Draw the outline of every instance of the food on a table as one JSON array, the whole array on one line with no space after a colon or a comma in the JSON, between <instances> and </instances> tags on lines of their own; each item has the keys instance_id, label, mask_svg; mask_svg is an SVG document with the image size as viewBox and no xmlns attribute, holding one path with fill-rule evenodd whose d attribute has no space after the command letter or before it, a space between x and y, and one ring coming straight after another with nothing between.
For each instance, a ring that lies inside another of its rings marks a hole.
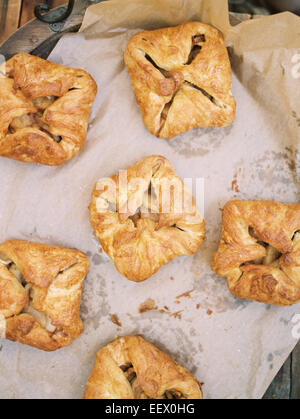
<instances>
[{"instance_id":1,"label":"food on a table","mask_svg":"<svg viewBox=\"0 0 300 419\"><path fill-rule=\"evenodd\" d=\"M269 201L236 201L228 201L223 210L223 223L222 234L219 249L213 257L211 265L212 269L219 275L227 277L229 289L236 297L254 300L265 303L279 305L292 305L300 300L300 203L294 204L286 204Z\"/></svg>"},{"instance_id":2,"label":"food on a table","mask_svg":"<svg viewBox=\"0 0 300 419\"><path fill-rule=\"evenodd\" d=\"M135 95L141 111L144 123L150 132L158 137L170 139L175 136L197 127L224 127L233 123L235 115L235 103L231 91L231 68L226 47L221 33L214 27L197 22L187 22L179 26L140 32L133 36L128 43L124 57Z\"/></svg>"},{"instance_id":3,"label":"food on a table","mask_svg":"<svg viewBox=\"0 0 300 419\"><path fill-rule=\"evenodd\" d=\"M83 331L83 326L80 316L80 305L83 280L88 272L89 264L88 257L80 251L24 241L12 240L0 244L0 316L5 319L5 337L10 340L19 342L46 351L53 351L71 344Z\"/></svg>"},{"instance_id":4,"label":"food on a table","mask_svg":"<svg viewBox=\"0 0 300 419\"><path fill-rule=\"evenodd\" d=\"M46 165L61 165L77 154L82 148L85 142L88 123L91 107L96 95L97 87L92 77L85 70L68 68L26 53L19 53L5 63L6 77L0 76L0 156L6 157L25 162L34 162Z\"/></svg>"},{"instance_id":5,"label":"food on a table","mask_svg":"<svg viewBox=\"0 0 300 419\"><path fill-rule=\"evenodd\" d=\"M139 161L125 171L121 171L112 177L99 180L94 187L90 208L90 220L96 235L104 250L114 263L118 271L130 280L138 282L147 279L152 275L163 265L177 257L196 253L203 242L205 235L205 223L197 208L193 198L182 181L176 174L170 162L165 157L152 155Z\"/></svg>"},{"instance_id":6,"label":"food on a table","mask_svg":"<svg viewBox=\"0 0 300 419\"><path fill-rule=\"evenodd\" d=\"M200 383L194 378L190 372L176 363L168 356L140 336L121 337L109 344L98 352L94 368L86 386L85 399L202 399L203 396Z\"/></svg>"}]
</instances>

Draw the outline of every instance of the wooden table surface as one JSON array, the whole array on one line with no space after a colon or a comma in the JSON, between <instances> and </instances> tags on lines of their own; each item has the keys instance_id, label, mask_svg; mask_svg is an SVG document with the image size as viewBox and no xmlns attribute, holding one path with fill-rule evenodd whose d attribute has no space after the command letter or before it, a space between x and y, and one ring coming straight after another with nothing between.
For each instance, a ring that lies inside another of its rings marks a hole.
<instances>
[{"instance_id":1,"label":"wooden table surface","mask_svg":"<svg viewBox=\"0 0 300 419\"><path fill-rule=\"evenodd\" d=\"M47 3L51 9L52 8L66 4L66 0L0 0L0 44L19 28L34 17L33 11L35 6L41 3ZM300 399L300 341L295 349L284 364L264 396L265 399Z\"/></svg>"},{"instance_id":2,"label":"wooden table surface","mask_svg":"<svg viewBox=\"0 0 300 419\"><path fill-rule=\"evenodd\" d=\"M66 0L0 0L0 44L4 41L13 33L20 27L22 26L30 20L34 18L34 7L39 4L44 3L48 4L50 8L57 7L66 4Z\"/></svg>"}]
</instances>

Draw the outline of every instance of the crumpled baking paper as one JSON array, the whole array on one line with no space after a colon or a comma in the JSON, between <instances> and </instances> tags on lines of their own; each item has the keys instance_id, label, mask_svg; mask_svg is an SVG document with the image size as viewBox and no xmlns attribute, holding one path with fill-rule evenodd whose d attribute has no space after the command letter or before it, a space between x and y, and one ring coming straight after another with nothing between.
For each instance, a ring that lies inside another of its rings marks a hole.
<instances>
[{"instance_id":1,"label":"crumpled baking paper","mask_svg":"<svg viewBox=\"0 0 300 419\"><path fill-rule=\"evenodd\" d=\"M226 0L111 0L90 7L86 13L81 32L65 36L58 44L49 58L64 65L83 68L90 72L98 83L99 91L92 111L86 144L82 152L62 167L46 167L0 158L0 241L14 238L78 248L90 255L91 269L85 281L81 311L85 326L84 334L70 346L54 353L47 353L5 340L0 340L0 398L81 398L98 350L117 336L139 333L165 351L194 374L199 381L204 382L203 389L206 398L260 398L297 342L295 314L300 313L300 304L289 307L277 307L234 298L228 290L225 279L215 276L209 265L212 254L217 250L221 229L221 208L229 199L270 199L285 202L299 201L300 166L299 159L300 114L300 48L299 17L288 13L246 21L233 28L229 24ZM178 258L160 269L153 277L142 283L133 283L122 277L105 254L98 252L99 246L89 223L88 207L93 186L99 178L109 176L150 154L160 154L168 158L182 178L204 178L205 196L206 241L195 256ZM228 128L196 129L168 141L153 137L143 125L123 59L123 52L130 37L140 29L152 29L181 23L190 20L198 20L213 24L223 32L230 52L233 70L233 91L237 104L236 121ZM153 310L140 313L140 304L150 299ZM114 315L121 326L114 324L110 315Z\"/></svg>"}]
</instances>

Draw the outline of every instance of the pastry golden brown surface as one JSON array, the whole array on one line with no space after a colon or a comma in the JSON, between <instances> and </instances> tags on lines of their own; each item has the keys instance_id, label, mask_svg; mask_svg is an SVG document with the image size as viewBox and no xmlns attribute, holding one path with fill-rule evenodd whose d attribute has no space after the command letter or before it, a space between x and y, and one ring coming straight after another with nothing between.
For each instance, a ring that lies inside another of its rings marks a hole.
<instances>
[{"instance_id":1,"label":"pastry golden brown surface","mask_svg":"<svg viewBox=\"0 0 300 419\"><path fill-rule=\"evenodd\" d=\"M80 251L24 241L12 240L0 244L0 313L6 320L6 328L5 333L7 339L29 345L45 351L53 351L71 344L74 338L78 337L83 332L83 326L80 316L80 304L83 281L88 271L89 263L88 257Z\"/></svg>"},{"instance_id":2,"label":"pastry golden brown surface","mask_svg":"<svg viewBox=\"0 0 300 419\"><path fill-rule=\"evenodd\" d=\"M221 239L218 251L213 257L211 267L218 275L227 276L230 292L237 297L250 299L265 303L279 305L290 305L300 301L300 203L294 204L286 204L269 201L228 201L223 210L223 226Z\"/></svg>"},{"instance_id":3,"label":"pastry golden brown surface","mask_svg":"<svg viewBox=\"0 0 300 419\"><path fill-rule=\"evenodd\" d=\"M24 53L19 53L6 62L6 77L0 76L0 156L6 157L25 162L34 162L46 165L61 165L78 153L84 146L91 107L96 95L97 89L96 83L90 75L83 70L70 68Z\"/></svg>"},{"instance_id":4,"label":"pastry golden brown surface","mask_svg":"<svg viewBox=\"0 0 300 419\"><path fill-rule=\"evenodd\" d=\"M130 336L117 339L105 347L98 352L94 368L86 386L85 399L179 399L202 399L203 397L201 386L191 373L176 363L168 356L159 350L140 336Z\"/></svg>"},{"instance_id":5,"label":"pastry golden brown surface","mask_svg":"<svg viewBox=\"0 0 300 419\"><path fill-rule=\"evenodd\" d=\"M153 274L163 265L179 256L194 254L202 244L205 234L205 223L196 206L193 198L175 172L168 160L160 156L149 156L136 163L125 171L125 179L124 172L106 179L101 179L94 187L90 208L90 220L96 235L105 251L112 260L119 272L130 280L139 282L145 280Z\"/></svg>"},{"instance_id":6,"label":"pastry golden brown surface","mask_svg":"<svg viewBox=\"0 0 300 419\"><path fill-rule=\"evenodd\" d=\"M149 31L142 31L133 36L128 43L124 57L135 95L141 111L144 123L151 133L159 137L168 139L196 127L223 127L229 125L234 121L235 113L235 103L231 91L231 68L227 52L222 35L219 31L211 26L197 22L188 22L178 26Z\"/></svg>"}]
</instances>

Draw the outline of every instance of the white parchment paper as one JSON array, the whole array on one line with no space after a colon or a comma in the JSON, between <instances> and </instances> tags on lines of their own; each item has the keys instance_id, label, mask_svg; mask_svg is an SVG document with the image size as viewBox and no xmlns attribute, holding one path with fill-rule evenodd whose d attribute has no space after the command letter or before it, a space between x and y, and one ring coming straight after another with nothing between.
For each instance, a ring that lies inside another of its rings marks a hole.
<instances>
[{"instance_id":1,"label":"white parchment paper","mask_svg":"<svg viewBox=\"0 0 300 419\"><path fill-rule=\"evenodd\" d=\"M290 307L277 307L236 299L229 293L225 279L216 276L209 267L211 256L217 248L221 229L221 208L228 199L270 199L285 202L299 201L300 166L298 153L300 122L299 78L294 77L292 57L300 51L299 18L288 13L243 23L233 30L229 25L226 1L166 0L112 0L88 9L82 33L65 36L58 44L49 59L64 65L83 68L91 73L100 88L92 111L87 141L82 152L62 167L46 167L18 162L2 158L0 162L0 240L24 239L77 248L87 253L91 260L91 269L85 281L81 310L85 328L84 334L70 346L54 353L48 353L0 339L0 398L81 398L98 350L116 336L139 333L165 351L187 368L203 383L205 398L260 398L296 343L292 333L294 315L300 312L300 304ZM132 283L121 276L106 255L98 252L99 245L93 235L89 220L88 207L93 186L100 177L109 176L150 154L160 154L168 158L182 178L205 178L205 215L207 230L206 241L195 256L178 258L162 268L153 277L142 283ZM236 120L231 127L193 130L170 141L158 139L150 134L143 125L123 59L123 54L127 41L138 30L174 25L193 18L213 24L223 31L230 48L233 70L233 91L237 104ZM150 297L158 308L140 315L138 306ZM110 314L116 314L123 326L119 327L111 322ZM191 290L186 296L176 297Z\"/></svg>"}]
</instances>

